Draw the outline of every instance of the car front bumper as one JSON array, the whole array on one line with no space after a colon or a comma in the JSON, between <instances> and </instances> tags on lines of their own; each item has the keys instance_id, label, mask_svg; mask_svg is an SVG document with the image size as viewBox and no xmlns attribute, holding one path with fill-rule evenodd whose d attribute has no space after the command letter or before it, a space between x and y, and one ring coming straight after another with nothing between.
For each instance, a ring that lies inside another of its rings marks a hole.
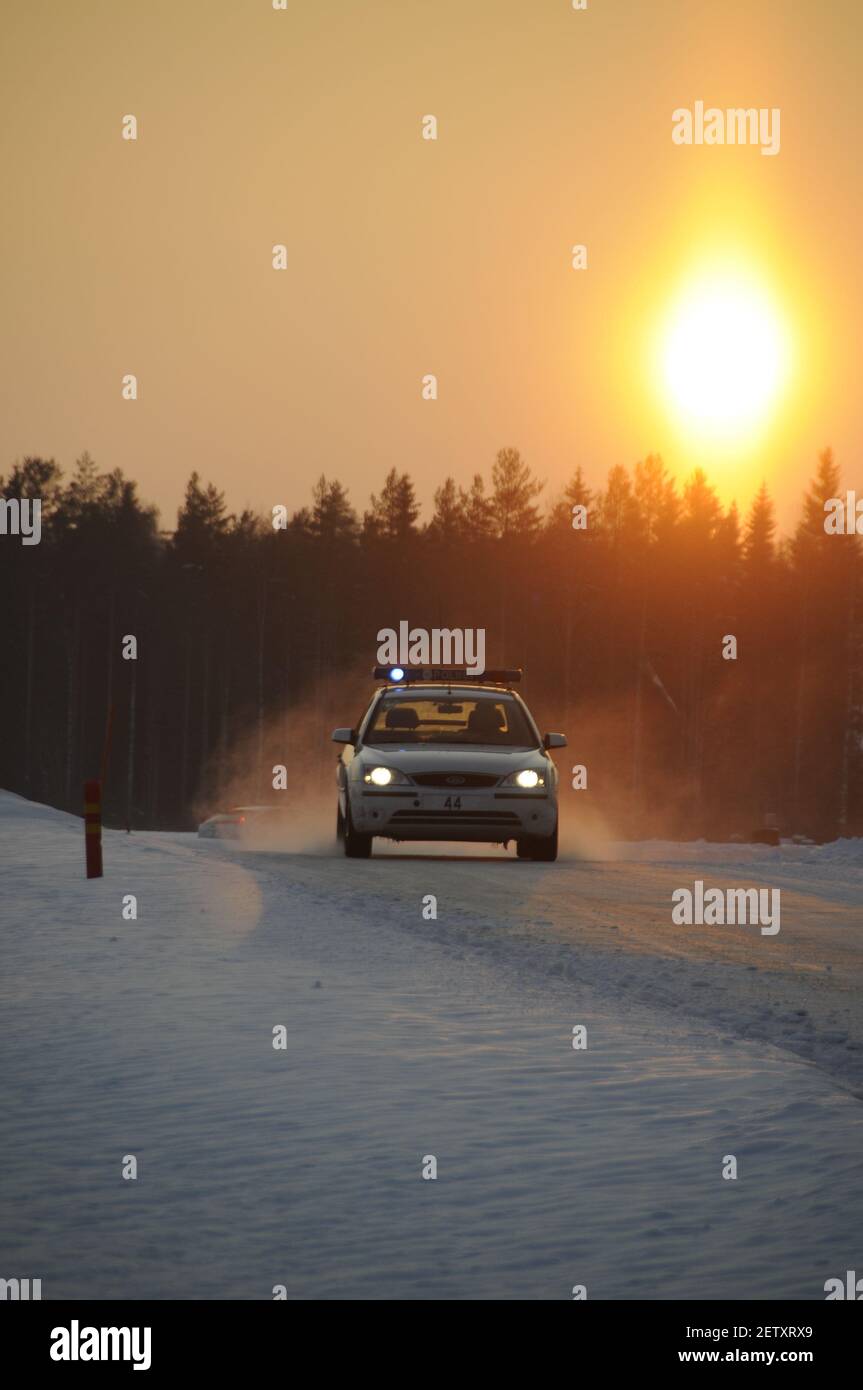
<instances>
[{"instance_id":1,"label":"car front bumper","mask_svg":"<svg viewBox=\"0 0 863 1390\"><path fill-rule=\"evenodd\" d=\"M381 790L355 786L349 788L351 818L356 832L400 840L468 841L484 843L498 843L530 836L545 837L553 833L557 818L557 800L554 792L526 792L508 789L465 790L455 793L411 787Z\"/></svg>"}]
</instances>

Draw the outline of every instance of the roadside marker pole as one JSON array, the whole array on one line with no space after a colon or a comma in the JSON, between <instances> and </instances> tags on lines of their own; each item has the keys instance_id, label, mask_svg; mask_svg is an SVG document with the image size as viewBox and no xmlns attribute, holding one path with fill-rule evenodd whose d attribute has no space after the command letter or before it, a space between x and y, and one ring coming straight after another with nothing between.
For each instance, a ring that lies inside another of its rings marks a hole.
<instances>
[{"instance_id":1,"label":"roadside marker pole","mask_svg":"<svg viewBox=\"0 0 863 1390\"><path fill-rule=\"evenodd\" d=\"M101 795L101 782L97 779L88 779L84 785L85 841L86 875L88 879L103 876L102 850Z\"/></svg>"}]
</instances>

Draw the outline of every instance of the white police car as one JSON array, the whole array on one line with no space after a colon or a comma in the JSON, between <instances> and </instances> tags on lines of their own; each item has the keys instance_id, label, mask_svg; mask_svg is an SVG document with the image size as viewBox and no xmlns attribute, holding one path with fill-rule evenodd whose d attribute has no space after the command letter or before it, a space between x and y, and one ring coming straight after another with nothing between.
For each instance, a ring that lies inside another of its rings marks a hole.
<instances>
[{"instance_id":1,"label":"white police car","mask_svg":"<svg viewBox=\"0 0 863 1390\"><path fill-rule=\"evenodd\" d=\"M511 687L521 676L521 670L490 671L472 679L464 668L375 668L374 676L386 683L374 695L357 728L337 728L332 740L345 746L337 761L338 801L337 831L348 857L369 857L374 836L404 841L516 842L518 857L549 862L556 860L558 847L558 775L548 750L567 746L564 734L548 733L542 738L524 702Z\"/></svg>"}]
</instances>

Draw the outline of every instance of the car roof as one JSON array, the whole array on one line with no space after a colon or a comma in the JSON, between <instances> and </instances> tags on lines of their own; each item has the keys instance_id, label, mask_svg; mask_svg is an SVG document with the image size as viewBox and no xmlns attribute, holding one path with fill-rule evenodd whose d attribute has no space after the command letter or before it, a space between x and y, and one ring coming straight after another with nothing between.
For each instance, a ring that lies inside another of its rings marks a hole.
<instances>
[{"instance_id":1,"label":"car roof","mask_svg":"<svg viewBox=\"0 0 863 1390\"><path fill-rule=\"evenodd\" d=\"M511 688L501 686L477 684L468 685L462 682L426 684L413 681L407 684L399 684L384 686L381 693L384 697L414 693L433 698L440 697L482 695L517 698L516 693Z\"/></svg>"}]
</instances>

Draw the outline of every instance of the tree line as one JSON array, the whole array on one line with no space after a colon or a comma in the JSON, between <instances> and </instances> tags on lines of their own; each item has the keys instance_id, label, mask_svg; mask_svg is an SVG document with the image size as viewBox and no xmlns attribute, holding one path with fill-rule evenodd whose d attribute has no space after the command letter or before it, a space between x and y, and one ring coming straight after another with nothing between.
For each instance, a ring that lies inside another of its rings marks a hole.
<instances>
[{"instance_id":1,"label":"tree line","mask_svg":"<svg viewBox=\"0 0 863 1390\"><path fill-rule=\"evenodd\" d=\"M53 460L27 457L0 481L1 497L42 499L42 543L25 547L11 534L0 535L3 598L2 785L30 797L78 812L83 778L104 772L108 823L138 827L188 827L227 794L272 801L272 767L286 766L289 792L305 796L331 788L333 725L355 722L370 691L378 630L406 620L418 627L483 627L489 666L524 666L523 693L544 727L566 731L570 745L561 766L565 817L595 819L618 835L745 836L773 815L782 831L825 839L863 832L863 631L859 540L824 532L824 502L843 494L839 469L828 448L820 454L791 536L779 536L771 496L763 484L745 516L722 501L702 468L678 483L658 456L610 469L603 488L592 492L580 467L554 499L517 451L507 448L465 488L448 476L436 490L431 515L424 521L410 475L393 467L360 513L339 481L320 476L305 507L280 518L228 511L222 492L192 473L173 532L160 531L157 513L119 469L103 473L86 453L67 477ZM587 768L587 790L569 791L571 765ZM137 660L123 659L123 638L136 637Z\"/></svg>"}]
</instances>

